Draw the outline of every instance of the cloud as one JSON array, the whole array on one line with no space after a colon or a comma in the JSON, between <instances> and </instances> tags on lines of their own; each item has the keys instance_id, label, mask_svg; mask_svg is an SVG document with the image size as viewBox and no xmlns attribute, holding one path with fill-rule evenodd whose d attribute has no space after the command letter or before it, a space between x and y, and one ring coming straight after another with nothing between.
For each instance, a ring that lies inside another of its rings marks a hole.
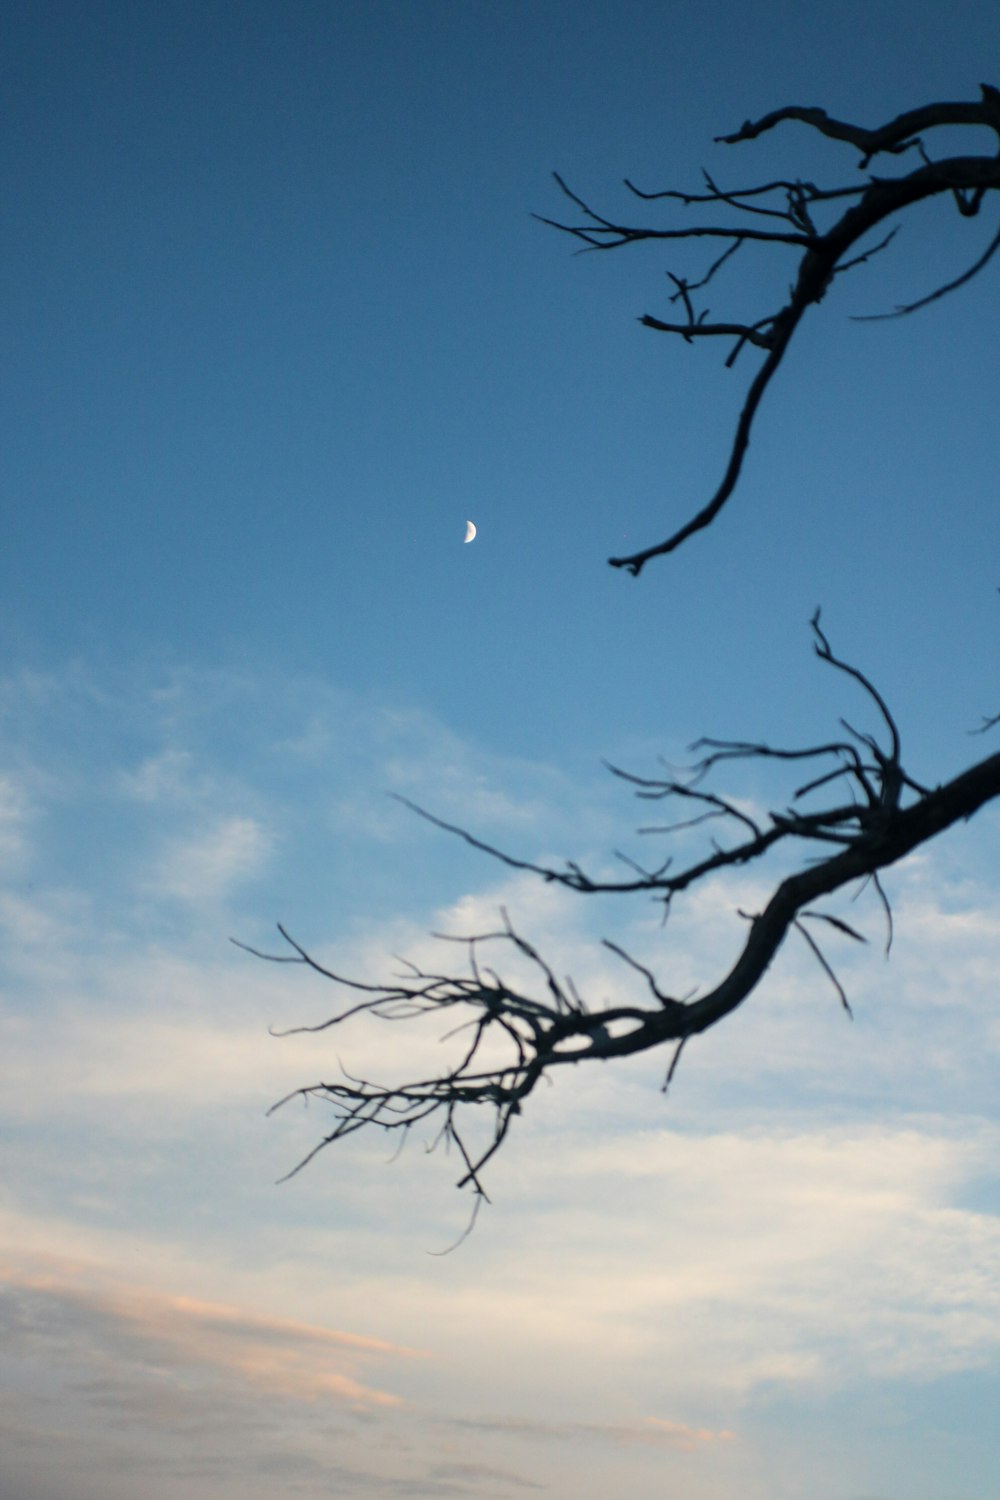
<instances>
[{"instance_id":1,"label":"cloud","mask_svg":"<svg viewBox=\"0 0 1000 1500\"><path fill-rule=\"evenodd\" d=\"M219 817L206 829L170 840L157 861L149 882L152 888L162 895L194 904L218 902L228 896L236 885L260 875L273 844L272 836L256 819L242 814Z\"/></svg>"},{"instance_id":2,"label":"cloud","mask_svg":"<svg viewBox=\"0 0 1000 1500\"><path fill-rule=\"evenodd\" d=\"M137 802L149 804L185 800L191 796L191 776L194 760L190 751L169 747L142 761L134 770L121 770L118 774L118 783L125 796Z\"/></svg>"},{"instance_id":3,"label":"cloud","mask_svg":"<svg viewBox=\"0 0 1000 1500\"><path fill-rule=\"evenodd\" d=\"M507 1213L531 1225L539 1278L555 1277L543 1334L577 1344L566 1299L577 1295L589 1314L579 1322L582 1340L605 1337L611 1312L629 1343L641 1346L642 1309L683 1309L674 1333L710 1381L745 1390L768 1381L839 1380L848 1327L860 1326L860 1348L874 1375L991 1358L995 1282L978 1270L966 1297L956 1267L980 1264L995 1239L996 1221L959 1204L962 1192L986 1171L996 1142L970 1097L949 1130L910 1086L911 1054L846 1021L824 989L813 1002L800 974L812 966L804 950L764 994L725 1026L691 1046L666 1102L659 1092L665 1058L569 1069L531 1100L488 1180L502 1207L477 1238L501 1242ZM141 1154L159 1161L168 1142L211 1138L216 1151L238 1149L235 1133L289 1088L314 1081L338 1065L381 1079L424 1074L441 1063L440 1026L354 1021L344 1031L274 1040L266 1024L323 1019L337 1007L337 991L313 976L234 953L228 961L112 949L88 965L65 963L77 984L57 1011L46 994L8 1021L6 1108L34 1127L87 1120L121 1171L139 1180ZM586 934L587 904L518 873L423 920L456 933L497 929L496 906L508 903L558 972L571 964L583 992L596 1004L632 978ZM443 1226L453 1210L446 1183L458 1173L444 1162L429 1200L418 1153L395 1166L390 1184L369 1174L390 1148L361 1136L333 1147L298 1186L320 1205L331 1172L354 1215L382 1223L387 1190L401 1219ZM344 971L364 978L397 967L385 954L393 947L432 967L461 950L434 944L418 920L370 930L332 949ZM899 1028L920 1026L911 1050L918 1083L925 1037L920 968L932 977L932 1011L952 1030L957 1083L982 1060L961 1050L962 1026L940 1001L939 976L917 951L912 978L887 1014ZM289 1109L259 1130L281 1158L267 1180L294 1164L321 1136L327 1116ZM985 964L996 934L989 912L961 920L966 939L948 962ZM755 1318L800 1294L799 1315L762 1342L746 1338L754 1357L731 1353ZM594 1273L558 1270L558 1243L570 1227L594 1248ZM670 1203L671 1276L645 1276L666 1226L646 1205L650 1193ZM728 913L715 901L678 951L691 963ZM625 1287L602 1284L596 1268L612 1266L623 1242L635 1249L634 1273ZM906 1255L935 1269L901 1298ZM476 1303L475 1313L503 1343L505 1318ZM829 1117L861 1099L867 1112L849 1127ZM929 917L919 924L919 943L933 951L936 929ZM500 1265L491 1285L512 1295L507 1267ZM610 1221L586 1208L593 1197L616 1212ZM698 1347L693 1308L711 1332ZM451 1240L442 1228L422 1248ZM44 1072L45 1094L32 1082Z\"/></svg>"},{"instance_id":4,"label":"cloud","mask_svg":"<svg viewBox=\"0 0 1000 1500\"><path fill-rule=\"evenodd\" d=\"M367 753L368 796L343 795L333 802L334 826L384 842L437 841L440 848L449 847L448 834L430 834L417 817L387 799L385 793L400 795L438 817L487 838L495 834L535 849L560 827L568 836L573 828L576 803L589 803L588 821L597 822L604 799L560 768L519 757L501 755L459 736L433 714L413 707L372 705L362 719L355 710L354 732Z\"/></svg>"},{"instance_id":5,"label":"cloud","mask_svg":"<svg viewBox=\"0 0 1000 1500\"><path fill-rule=\"evenodd\" d=\"M18 778L10 774L0 774L0 859L9 871L15 864L20 865L31 851L26 832L35 812L27 789Z\"/></svg>"},{"instance_id":6,"label":"cloud","mask_svg":"<svg viewBox=\"0 0 1000 1500\"><path fill-rule=\"evenodd\" d=\"M545 1486L515 1473L509 1469L481 1463L448 1461L435 1464L427 1476L429 1482L447 1486L446 1493L473 1492L484 1481L490 1488L497 1482L508 1488L512 1486L518 1489L542 1491Z\"/></svg>"},{"instance_id":7,"label":"cloud","mask_svg":"<svg viewBox=\"0 0 1000 1500\"><path fill-rule=\"evenodd\" d=\"M581 1123L559 1140L557 1167L540 1160L527 1141L517 1171L523 1198L537 1205L549 1193L548 1214L535 1209L529 1238L540 1263L558 1265L560 1244L587 1244L587 1257L565 1257L545 1312L554 1325L571 1324L574 1309L586 1308L586 1336L593 1348L625 1355L677 1395L698 1388L746 1393L775 1384L832 1388L863 1379L926 1378L943 1371L978 1368L1000 1359L1000 1217L966 1201L979 1185L994 1182L1000 1131L986 1121L913 1121L908 1128L890 1129L880 1122L819 1128L813 1123L746 1122L739 1131L714 1133L682 1111L681 1129L602 1131L600 1102L591 1094L587 1114L596 1129ZM514 1296L516 1283L497 1268L494 1293ZM502 1338L504 1315L500 1310L490 1334ZM624 1255L630 1268L627 1278L613 1275ZM506 1173L494 1190L507 1190Z\"/></svg>"},{"instance_id":8,"label":"cloud","mask_svg":"<svg viewBox=\"0 0 1000 1500\"><path fill-rule=\"evenodd\" d=\"M141 1384L144 1369L206 1370L231 1382L247 1383L269 1394L312 1403L323 1397L359 1410L400 1406L400 1397L360 1382L354 1371L359 1362L379 1356L412 1360L419 1352L381 1340L185 1296L171 1295L147 1287L104 1284L91 1268L46 1257L42 1269L0 1262L0 1278L25 1310L24 1322L12 1331L27 1356L36 1353L39 1327L67 1346L68 1358L79 1357L87 1345L89 1360L106 1358L119 1375L128 1367Z\"/></svg>"},{"instance_id":9,"label":"cloud","mask_svg":"<svg viewBox=\"0 0 1000 1500\"><path fill-rule=\"evenodd\" d=\"M648 1417L632 1422L548 1422L523 1418L501 1418L453 1419L453 1424L459 1428L511 1437L515 1436L540 1441L573 1441L588 1439L610 1442L620 1446L660 1446L685 1452L693 1452L709 1444L735 1442L736 1434L730 1431L695 1427L662 1418Z\"/></svg>"},{"instance_id":10,"label":"cloud","mask_svg":"<svg viewBox=\"0 0 1000 1500\"><path fill-rule=\"evenodd\" d=\"M9 939L8 963L21 973L32 968L30 957L37 956L46 960L45 967L50 973L53 961L67 949L78 935L78 922L85 909L85 901L78 893L71 891L48 892L40 896L11 889L0 889L0 931Z\"/></svg>"},{"instance_id":11,"label":"cloud","mask_svg":"<svg viewBox=\"0 0 1000 1500\"><path fill-rule=\"evenodd\" d=\"M687 1451L692 1451L708 1443L735 1441L736 1434L727 1430L714 1431L704 1428L696 1428L659 1418L649 1417L636 1429L628 1429L630 1437L625 1440L631 1440L631 1432L636 1431L635 1442L660 1441Z\"/></svg>"}]
</instances>

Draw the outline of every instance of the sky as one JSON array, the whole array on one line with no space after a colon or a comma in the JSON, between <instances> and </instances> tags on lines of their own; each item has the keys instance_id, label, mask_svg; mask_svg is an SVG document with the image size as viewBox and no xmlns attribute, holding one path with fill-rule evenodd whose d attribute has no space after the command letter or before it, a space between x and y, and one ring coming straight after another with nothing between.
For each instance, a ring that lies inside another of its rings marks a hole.
<instances>
[{"instance_id":1,"label":"sky","mask_svg":"<svg viewBox=\"0 0 1000 1500\"><path fill-rule=\"evenodd\" d=\"M622 184L698 188L705 167L728 187L788 176L850 182L857 153L794 126L734 149L712 139L784 103L814 104L867 125L1000 79L994 0L804 6L785 0L382 0L24 3L8 6L0 39L4 233L3 538L0 548L0 1369L0 1491L6 1500L251 1500L287 1496L752 1500L1000 1500L1000 1096L998 810L915 854L886 878L896 923L888 962L879 906L863 894L843 906L871 943L835 956L853 1024L805 945L789 946L742 1011L691 1046L665 1099L663 1055L569 1070L534 1097L486 1179L492 1202L454 1254L470 1208L454 1157L357 1135L277 1185L324 1131L323 1109L269 1105L340 1067L379 1076L441 1056L436 1032L376 1022L278 1040L271 1032L326 1019L339 998L318 976L256 960L228 940L273 949L278 921L337 971L367 979L453 959L428 934L495 930L499 908L597 1004L629 982L599 938L614 935L678 989L715 983L741 939L737 909L767 898L767 869L702 883L663 926L655 906L582 899L498 864L411 815L394 792L518 855L610 868L615 848L645 856L644 813L601 761L653 775L702 735L810 745L871 714L855 685L815 661L808 622L818 605L835 649L871 675L894 709L911 773L936 783L993 747L968 735L999 703L995 264L954 296L896 322L851 321L919 297L975 260L996 230L996 211L968 221L942 201L914 214L886 253L840 280L805 322L762 410L739 491L713 527L632 581L606 557L660 540L708 499L754 362L643 330L639 315L669 316L667 270L695 277L707 264L697 245L588 255L531 216L565 213L552 170L612 215L629 202ZM758 318L785 299L792 261L749 251L712 284L713 315ZM789 782L746 766L718 786L758 808L787 802ZM989 146L967 130L949 150Z\"/></svg>"}]
</instances>

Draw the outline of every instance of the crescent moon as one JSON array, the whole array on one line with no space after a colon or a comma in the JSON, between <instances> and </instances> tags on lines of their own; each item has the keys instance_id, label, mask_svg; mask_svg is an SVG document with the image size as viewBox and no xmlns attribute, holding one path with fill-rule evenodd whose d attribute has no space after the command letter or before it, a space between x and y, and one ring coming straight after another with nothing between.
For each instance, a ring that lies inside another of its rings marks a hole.
<instances>
[{"instance_id":1,"label":"crescent moon","mask_svg":"<svg viewBox=\"0 0 1000 1500\"><path fill-rule=\"evenodd\" d=\"M465 543L469 543L473 541L477 534L477 529L474 523L470 519L466 525L466 532L464 540Z\"/></svg>"}]
</instances>

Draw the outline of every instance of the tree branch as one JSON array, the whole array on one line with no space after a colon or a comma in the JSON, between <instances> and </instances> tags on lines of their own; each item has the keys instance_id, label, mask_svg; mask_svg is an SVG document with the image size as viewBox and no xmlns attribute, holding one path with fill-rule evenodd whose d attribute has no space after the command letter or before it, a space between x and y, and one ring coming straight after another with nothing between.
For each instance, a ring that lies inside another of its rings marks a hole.
<instances>
[{"instance_id":1,"label":"tree branch","mask_svg":"<svg viewBox=\"0 0 1000 1500\"><path fill-rule=\"evenodd\" d=\"M332 1108L334 1125L289 1175L295 1174L327 1146L365 1128L408 1134L412 1126L435 1120L439 1128L431 1144L454 1145L463 1164L457 1185L486 1198L482 1175L540 1080L560 1067L633 1055L666 1045L676 1047L664 1086L670 1083L685 1045L732 1013L755 991L793 928L802 935L848 1012L847 994L805 922L822 921L839 934L863 942L864 936L840 916L815 908L818 901L848 887L873 884L891 929L891 910L878 875L1000 794L1000 751L930 790L910 777L902 765L900 732L884 698L864 672L835 655L816 614L811 625L819 661L854 682L881 720L881 735L848 729L849 738L800 749L783 749L746 741L701 740L696 747L707 751L683 780L674 775L653 779L609 768L643 799L692 801L706 812L662 831L670 833L717 817L740 834L728 848L720 847L673 874L669 866L622 881L592 880L573 862L558 870L511 856L400 798L422 817L508 865L582 893L647 891L669 906L675 897L713 872L762 860L778 845L800 840L810 846L801 868L779 880L760 912L747 914L748 932L737 960L698 998L679 998L646 966L609 939L605 947L645 980L648 1001L588 1006L570 978L562 980L502 910L499 930L470 935L440 938L466 950L466 973L430 973L410 963L403 974L382 985L348 979L319 963L281 925L278 930L291 952L268 953L237 945L267 961L299 964L362 997L317 1025L292 1028L296 1032L329 1030L365 1013L384 1020L411 1022L457 1017L444 1037L469 1036L455 1059L432 1075L397 1083L356 1078L341 1068L342 1078L298 1088L273 1108L296 1098L317 1098ZM789 807L769 813L766 826L727 798L697 785L721 764L734 759L833 762L833 766L795 789ZM484 950L515 953L537 977L536 987L511 983L481 961ZM809 812L795 805L844 780L855 795Z\"/></svg>"},{"instance_id":2,"label":"tree branch","mask_svg":"<svg viewBox=\"0 0 1000 1500\"><path fill-rule=\"evenodd\" d=\"M585 249L610 249L650 240L726 239L728 248L699 283L671 275L676 289L670 301L681 301L687 318L682 322L646 313L639 319L646 328L680 336L687 344L704 337L732 337L736 342L725 363L730 366L747 343L763 350L764 360L748 388L738 417L724 473L713 495L691 518L658 543L628 555L609 558L610 565L637 576L652 558L668 554L714 521L738 484L758 408L807 310L822 300L834 276L858 267L887 246L897 231L893 227L876 245L864 247L861 242L888 219L931 197L949 194L964 217L975 217L986 195L1000 188L1000 158L997 154L930 160L923 146L922 133L942 127L982 125L1000 137L1000 93L983 84L979 101L934 104L904 113L880 128L869 129L832 118L821 109L789 105L716 139L728 145L752 140L786 121L800 121L824 136L856 146L862 152L861 171L880 153L897 156L912 149L920 154L920 164L904 176L867 178L862 184L823 189L813 183L778 179L749 188L723 191L706 172L707 192L643 191L626 179L629 192L646 202L670 200L685 206L707 204L739 215L730 225L700 223L678 228L628 225L599 214L555 173L560 190L582 211L584 221L572 224L545 217L542 221L579 240ZM763 318L713 320L695 309L690 293L705 286L733 250L746 243L787 246L799 253L798 271L786 303ZM962 286L987 264L1000 243L1000 234L968 272L898 312L912 312ZM844 198L852 200L823 232L816 228L815 212ZM746 224L748 215L764 216L784 228L760 229Z\"/></svg>"},{"instance_id":3,"label":"tree branch","mask_svg":"<svg viewBox=\"0 0 1000 1500\"><path fill-rule=\"evenodd\" d=\"M984 83L981 87L981 101L930 104L901 114L880 128L868 129L832 118L820 108L789 105L772 112L755 122L746 121L738 132L715 138L719 143L732 144L754 139L785 121L794 120L806 123L826 137L852 144L864 153L858 167L864 171L874 156L883 152L898 154L917 145L921 132L946 125L986 125L1000 133L1000 93L992 86Z\"/></svg>"}]
</instances>

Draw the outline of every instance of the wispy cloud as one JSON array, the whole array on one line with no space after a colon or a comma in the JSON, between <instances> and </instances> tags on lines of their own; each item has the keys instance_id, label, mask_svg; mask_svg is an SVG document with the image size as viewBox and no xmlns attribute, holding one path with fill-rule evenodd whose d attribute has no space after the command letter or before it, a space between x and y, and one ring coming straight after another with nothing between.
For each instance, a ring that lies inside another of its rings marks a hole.
<instances>
[{"instance_id":1,"label":"wispy cloud","mask_svg":"<svg viewBox=\"0 0 1000 1500\"><path fill-rule=\"evenodd\" d=\"M445 1493L465 1493L480 1492L484 1483L491 1491L495 1485L502 1485L506 1491L512 1487L517 1490L542 1491L547 1487L513 1471L490 1464L456 1461L445 1461L434 1464L426 1478L444 1488Z\"/></svg>"},{"instance_id":2,"label":"wispy cloud","mask_svg":"<svg viewBox=\"0 0 1000 1500\"><path fill-rule=\"evenodd\" d=\"M237 884L259 875L265 864L273 843L272 837L259 821L249 816L232 815L216 819L208 828L170 840L156 862L150 878L151 887L164 896L196 904L217 902L227 897Z\"/></svg>"},{"instance_id":3,"label":"wispy cloud","mask_svg":"<svg viewBox=\"0 0 1000 1500\"><path fill-rule=\"evenodd\" d=\"M736 1442L736 1433L725 1429L713 1430L655 1417L645 1417L632 1422L548 1422L516 1417L498 1418L454 1419L453 1425L463 1429L527 1438L540 1441L563 1441L589 1438L622 1446L658 1446L690 1453L709 1444Z\"/></svg>"},{"instance_id":4,"label":"wispy cloud","mask_svg":"<svg viewBox=\"0 0 1000 1500\"><path fill-rule=\"evenodd\" d=\"M32 804L26 787L11 774L0 774L0 858L9 869L24 857L28 848L27 832L33 810Z\"/></svg>"},{"instance_id":5,"label":"wispy cloud","mask_svg":"<svg viewBox=\"0 0 1000 1500\"><path fill-rule=\"evenodd\" d=\"M413 1359L418 1352L380 1340L185 1296L171 1295L145 1287L102 1284L92 1270L74 1263L51 1261L42 1268L0 1263L0 1278L25 1310L25 1323L17 1330L28 1354L32 1353L35 1321L89 1346L91 1363L96 1352L113 1356L119 1371L130 1366L136 1379L145 1369L168 1366L176 1373L196 1366L278 1395L311 1402L325 1397L358 1409L397 1407L401 1398L361 1382L353 1371L360 1362L374 1358Z\"/></svg>"},{"instance_id":6,"label":"wispy cloud","mask_svg":"<svg viewBox=\"0 0 1000 1500\"><path fill-rule=\"evenodd\" d=\"M188 800L192 794L191 778L195 760L190 751L172 747L168 747L145 759L133 769L122 769L118 774L118 781L124 795L140 803L153 804Z\"/></svg>"}]
</instances>

